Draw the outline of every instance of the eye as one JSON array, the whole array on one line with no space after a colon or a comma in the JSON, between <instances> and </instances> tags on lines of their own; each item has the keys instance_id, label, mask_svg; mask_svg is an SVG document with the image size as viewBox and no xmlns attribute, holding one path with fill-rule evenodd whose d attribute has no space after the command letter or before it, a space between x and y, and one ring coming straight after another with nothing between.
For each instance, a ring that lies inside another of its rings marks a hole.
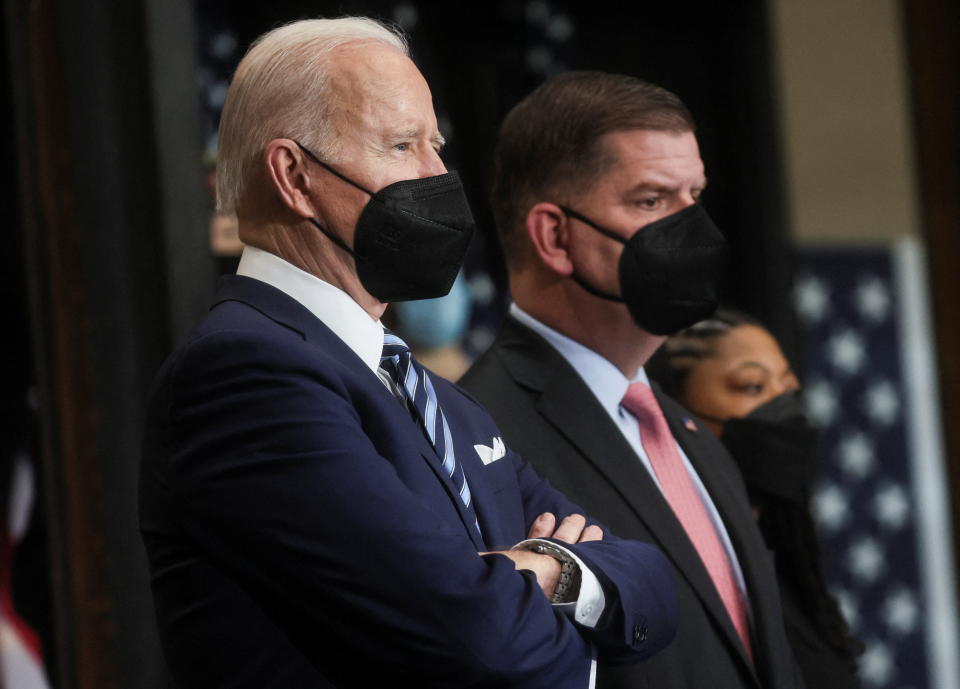
<instances>
[{"instance_id":1,"label":"eye","mask_svg":"<svg viewBox=\"0 0 960 689\"><path fill-rule=\"evenodd\" d=\"M640 199L635 203L638 207L648 210L653 210L657 209L660 205L661 201L661 197L648 197Z\"/></svg>"},{"instance_id":2,"label":"eye","mask_svg":"<svg viewBox=\"0 0 960 689\"><path fill-rule=\"evenodd\" d=\"M409 143L403 142L405 143L400 143L393 145L393 149L398 151L403 152L407 151L409 148Z\"/></svg>"},{"instance_id":3,"label":"eye","mask_svg":"<svg viewBox=\"0 0 960 689\"><path fill-rule=\"evenodd\" d=\"M764 394L766 390L766 381L753 379L735 379L730 381L730 387L735 394L753 397L759 396Z\"/></svg>"}]
</instances>

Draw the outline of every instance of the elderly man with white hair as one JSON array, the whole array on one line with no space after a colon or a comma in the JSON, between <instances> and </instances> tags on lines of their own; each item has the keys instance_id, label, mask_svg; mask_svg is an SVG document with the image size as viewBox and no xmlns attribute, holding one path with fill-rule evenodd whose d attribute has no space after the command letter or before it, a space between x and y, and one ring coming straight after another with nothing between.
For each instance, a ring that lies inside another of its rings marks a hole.
<instances>
[{"instance_id":1,"label":"elderly man with white hair","mask_svg":"<svg viewBox=\"0 0 960 689\"><path fill-rule=\"evenodd\" d=\"M635 663L667 646L675 631L675 589L665 561L653 546L609 537L511 451L487 413L460 389L425 371L379 320L389 302L440 296L450 289L475 226L458 177L445 169L431 93L398 34L367 18L298 21L270 32L254 43L235 73L221 120L218 195L222 209L236 211L245 248L237 275L225 278L209 314L162 368L151 392L141 474L141 528L150 562L160 636L173 674L183 687L429 687L590 687L596 657Z\"/></svg>"}]
</instances>

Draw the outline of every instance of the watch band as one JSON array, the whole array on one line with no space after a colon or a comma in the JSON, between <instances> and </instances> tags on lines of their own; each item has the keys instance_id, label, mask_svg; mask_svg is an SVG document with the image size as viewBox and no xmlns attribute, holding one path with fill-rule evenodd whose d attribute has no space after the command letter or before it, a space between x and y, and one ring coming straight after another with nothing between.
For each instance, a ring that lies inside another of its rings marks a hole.
<instances>
[{"instance_id":1,"label":"watch band","mask_svg":"<svg viewBox=\"0 0 960 689\"><path fill-rule=\"evenodd\" d=\"M548 542L540 541L531 544L535 552L553 557L561 564L560 576L551 599L552 604L568 603L576 600L579 595L581 579L580 567L572 557L562 549Z\"/></svg>"}]
</instances>

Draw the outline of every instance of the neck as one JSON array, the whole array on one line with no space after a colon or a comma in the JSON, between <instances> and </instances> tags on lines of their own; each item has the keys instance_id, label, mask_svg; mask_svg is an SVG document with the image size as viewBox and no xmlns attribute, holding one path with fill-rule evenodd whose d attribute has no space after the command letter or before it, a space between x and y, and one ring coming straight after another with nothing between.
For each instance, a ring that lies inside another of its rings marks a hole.
<instances>
[{"instance_id":1,"label":"neck","mask_svg":"<svg viewBox=\"0 0 960 689\"><path fill-rule=\"evenodd\" d=\"M666 338L648 333L636 325L624 304L607 301L589 294L570 279L532 280L511 274L511 286L514 299L519 307L544 324L597 353L612 363L627 378L631 380Z\"/></svg>"},{"instance_id":2,"label":"neck","mask_svg":"<svg viewBox=\"0 0 960 689\"><path fill-rule=\"evenodd\" d=\"M380 319L387 305L377 300L364 289L357 277L353 258L314 228L305 222L294 225L267 223L253 227L244 225L241 220L240 234L245 243L271 253L304 271L342 290L352 298L376 321Z\"/></svg>"}]
</instances>

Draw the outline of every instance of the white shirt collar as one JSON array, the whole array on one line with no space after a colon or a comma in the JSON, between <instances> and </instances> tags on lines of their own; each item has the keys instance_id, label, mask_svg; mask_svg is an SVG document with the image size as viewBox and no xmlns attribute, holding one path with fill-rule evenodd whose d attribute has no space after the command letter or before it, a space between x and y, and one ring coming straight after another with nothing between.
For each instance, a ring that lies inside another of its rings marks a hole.
<instances>
[{"instance_id":1,"label":"white shirt collar","mask_svg":"<svg viewBox=\"0 0 960 689\"><path fill-rule=\"evenodd\" d=\"M379 368L383 344L383 327L380 321L372 319L368 313L344 291L300 269L275 255L252 246L244 246L236 274L262 281L282 291L305 307L336 334L374 373Z\"/></svg>"},{"instance_id":2,"label":"white shirt collar","mask_svg":"<svg viewBox=\"0 0 960 689\"><path fill-rule=\"evenodd\" d=\"M633 378L628 380L615 365L601 355L544 324L523 310L515 303L511 303L509 310L511 316L546 339L574 369L604 408L614 417L618 416L620 404L630 384L637 382L642 382L649 386L649 380L643 368L639 368Z\"/></svg>"}]
</instances>

